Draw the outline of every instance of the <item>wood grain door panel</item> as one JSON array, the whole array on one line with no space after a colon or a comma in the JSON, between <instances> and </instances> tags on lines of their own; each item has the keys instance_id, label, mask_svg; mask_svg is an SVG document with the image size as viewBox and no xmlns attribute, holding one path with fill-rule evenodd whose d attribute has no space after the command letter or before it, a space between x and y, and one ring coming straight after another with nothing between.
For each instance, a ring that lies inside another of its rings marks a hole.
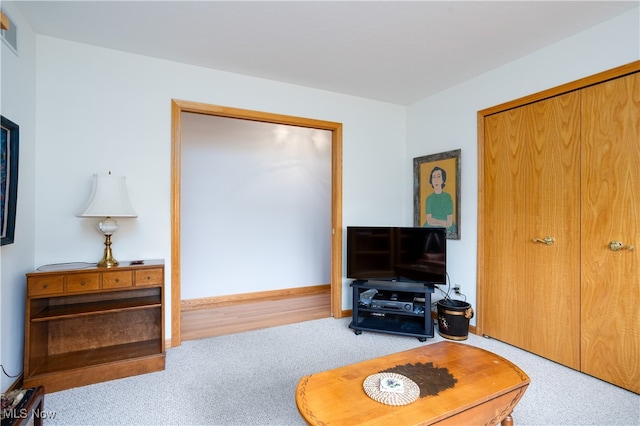
<instances>
[{"instance_id":1,"label":"wood grain door panel","mask_svg":"<svg viewBox=\"0 0 640 426\"><path fill-rule=\"evenodd\" d=\"M629 64L490 108L478 112L479 158L478 255L478 331L634 392L640 391L640 60ZM532 238L554 237L554 245L534 243ZM614 252L609 245L615 239L625 247Z\"/></svg>"},{"instance_id":2,"label":"wood grain door panel","mask_svg":"<svg viewBox=\"0 0 640 426\"><path fill-rule=\"evenodd\" d=\"M526 327L527 347L532 352L573 368L579 368L580 330L580 138L580 93L573 92L525 106L525 118L528 125L526 137L528 150L527 155L525 213L528 219L526 224L527 238L524 248L529 276L529 287L526 291L529 307ZM552 246L533 241L534 237L543 239L551 236L554 240Z\"/></svg>"},{"instance_id":3,"label":"wood grain door panel","mask_svg":"<svg viewBox=\"0 0 640 426\"><path fill-rule=\"evenodd\" d=\"M582 324L581 357L582 371L640 394L640 316L638 302L640 298L640 169L640 73L585 88L582 100L582 135L583 149L582 172L583 179L582 194ZM634 245L636 250L612 251L608 245L613 240Z\"/></svg>"},{"instance_id":4,"label":"wood grain door panel","mask_svg":"<svg viewBox=\"0 0 640 426\"><path fill-rule=\"evenodd\" d=\"M524 166L524 146L517 142L520 134L524 132L521 108L485 117L485 154L484 158L485 180L485 235L480 236L484 249L484 258L483 273L488 279L487 285L483 286L483 295L487 309L484 310L483 325L483 333L517 346L524 345L522 329L524 324L522 316L513 314L526 304L523 290L526 277L526 270L520 266L525 264L525 253L521 248L526 220L522 210L524 205L524 179L521 172Z\"/></svg>"},{"instance_id":5,"label":"wood grain door panel","mask_svg":"<svg viewBox=\"0 0 640 426\"><path fill-rule=\"evenodd\" d=\"M482 287L485 306L482 331L487 335L533 352L573 368L579 368L579 270L579 199L580 195L579 138L579 94L572 93L485 117L485 207L484 273L492 282ZM534 243L532 239L552 236L556 242L552 245Z\"/></svg>"}]
</instances>

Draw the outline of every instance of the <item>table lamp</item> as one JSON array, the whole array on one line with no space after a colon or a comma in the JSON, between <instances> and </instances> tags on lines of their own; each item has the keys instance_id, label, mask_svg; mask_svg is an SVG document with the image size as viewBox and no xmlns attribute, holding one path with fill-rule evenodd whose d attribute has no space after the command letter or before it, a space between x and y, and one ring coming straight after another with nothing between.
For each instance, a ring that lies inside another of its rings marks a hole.
<instances>
[{"instance_id":1,"label":"table lamp","mask_svg":"<svg viewBox=\"0 0 640 426\"><path fill-rule=\"evenodd\" d=\"M97 227L105 236L105 246L103 258L97 264L98 267L114 267L118 265L118 261L113 257L111 247L111 235L116 232L119 227L117 221L113 218L137 217L138 215L131 206L126 187L126 178L123 176L115 176L110 174L93 174L93 185L91 195L86 205L77 216L80 217L105 217L106 219L99 223Z\"/></svg>"}]
</instances>

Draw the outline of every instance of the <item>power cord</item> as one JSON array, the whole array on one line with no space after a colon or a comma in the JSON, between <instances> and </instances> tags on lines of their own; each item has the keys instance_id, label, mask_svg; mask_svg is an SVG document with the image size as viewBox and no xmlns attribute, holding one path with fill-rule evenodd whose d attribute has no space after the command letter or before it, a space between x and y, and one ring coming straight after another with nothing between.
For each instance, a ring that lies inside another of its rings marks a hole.
<instances>
[{"instance_id":1,"label":"power cord","mask_svg":"<svg viewBox=\"0 0 640 426\"><path fill-rule=\"evenodd\" d=\"M462 301L466 303L466 295L460 292L461 291L457 291L454 293L458 296L462 296L465 299Z\"/></svg>"},{"instance_id":2,"label":"power cord","mask_svg":"<svg viewBox=\"0 0 640 426\"><path fill-rule=\"evenodd\" d=\"M9 378L15 378L19 377L21 373L20 373L16 375L11 375L7 373L3 365L1 364L0 363L0 368L1 368L3 373Z\"/></svg>"},{"instance_id":3,"label":"power cord","mask_svg":"<svg viewBox=\"0 0 640 426\"><path fill-rule=\"evenodd\" d=\"M442 295L444 300L449 301L453 300L451 297L452 290L454 291L454 294L458 296L462 296L464 299L465 304L466 302L466 295L462 293L459 291L459 287L455 287L453 290L451 286L451 281L448 272L446 272L447 282L447 287L446 292L441 288L437 285L435 287L439 290ZM432 307L437 305L437 302L433 302ZM457 288L458 290L455 289Z\"/></svg>"},{"instance_id":4,"label":"power cord","mask_svg":"<svg viewBox=\"0 0 640 426\"><path fill-rule=\"evenodd\" d=\"M441 288L437 285L433 286L438 289L443 297L444 300L451 300L450 295L449 297L451 290L451 285L450 278L448 272L446 272L447 282L447 288L446 292ZM433 301L431 305L432 307L436 307L437 305L437 301Z\"/></svg>"}]
</instances>

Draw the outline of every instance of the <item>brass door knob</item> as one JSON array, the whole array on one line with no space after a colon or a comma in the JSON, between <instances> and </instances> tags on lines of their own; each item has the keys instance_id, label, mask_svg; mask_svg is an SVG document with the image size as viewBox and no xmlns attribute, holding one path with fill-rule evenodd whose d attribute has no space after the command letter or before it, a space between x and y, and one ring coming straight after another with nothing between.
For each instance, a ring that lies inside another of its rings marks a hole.
<instances>
[{"instance_id":1,"label":"brass door knob","mask_svg":"<svg viewBox=\"0 0 640 426\"><path fill-rule=\"evenodd\" d=\"M610 242L609 246L612 251L619 251L626 248L626 249L630 250L630 251L634 249L634 245L626 245L623 243L619 241L614 240Z\"/></svg>"},{"instance_id":2,"label":"brass door knob","mask_svg":"<svg viewBox=\"0 0 640 426\"><path fill-rule=\"evenodd\" d=\"M536 243L542 243L548 245L553 245L555 241L555 239L554 238L550 236L546 236L546 237L542 239L538 238L533 238L533 242Z\"/></svg>"}]
</instances>

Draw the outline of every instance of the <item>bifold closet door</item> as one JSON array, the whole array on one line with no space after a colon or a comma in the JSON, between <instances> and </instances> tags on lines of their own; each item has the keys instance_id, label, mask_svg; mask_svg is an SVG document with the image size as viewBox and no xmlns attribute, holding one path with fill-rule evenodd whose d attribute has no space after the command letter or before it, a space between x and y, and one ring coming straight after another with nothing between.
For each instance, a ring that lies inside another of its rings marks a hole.
<instances>
[{"instance_id":1,"label":"bifold closet door","mask_svg":"<svg viewBox=\"0 0 640 426\"><path fill-rule=\"evenodd\" d=\"M485 117L484 180L484 203L485 235L481 236L484 254L484 263L479 271L483 278L483 333L573 368L579 368L580 322L580 240L580 161L580 107L579 94L574 92Z\"/></svg>"},{"instance_id":2,"label":"bifold closet door","mask_svg":"<svg viewBox=\"0 0 640 426\"><path fill-rule=\"evenodd\" d=\"M582 98L582 277L582 328L581 357L582 371L640 394L640 134L640 72L583 89ZM612 247L612 240L622 243Z\"/></svg>"}]
</instances>

